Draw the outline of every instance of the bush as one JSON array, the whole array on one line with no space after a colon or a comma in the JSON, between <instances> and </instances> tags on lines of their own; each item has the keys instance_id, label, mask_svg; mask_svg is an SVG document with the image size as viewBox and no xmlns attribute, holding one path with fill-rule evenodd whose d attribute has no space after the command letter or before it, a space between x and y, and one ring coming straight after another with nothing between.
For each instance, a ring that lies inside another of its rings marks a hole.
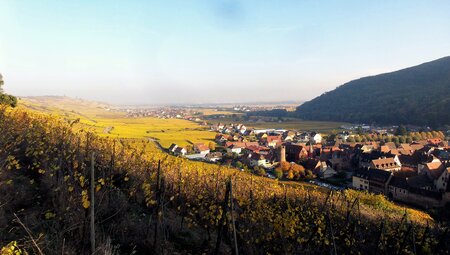
<instances>
[{"instance_id":1,"label":"bush","mask_svg":"<svg viewBox=\"0 0 450 255\"><path fill-rule=\"evenodd\" d=\"M283 176L283 171L280 169L278 168L274 170L274 174L277 179L281 179Z\"/></svg>"}]
</instances>

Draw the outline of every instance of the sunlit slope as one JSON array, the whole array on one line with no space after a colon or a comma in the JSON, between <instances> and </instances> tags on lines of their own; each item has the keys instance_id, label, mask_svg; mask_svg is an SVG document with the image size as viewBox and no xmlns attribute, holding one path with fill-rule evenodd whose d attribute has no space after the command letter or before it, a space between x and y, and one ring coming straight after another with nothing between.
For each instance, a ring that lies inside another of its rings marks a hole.
<instances>
[{"instance_id":1,"label":"sunlit slope","mask_svg":"<svg viewBox=\"0 0 450 255\"><path fill-rule=\"evenodd\" d=\"M162 231L155 231L155 226L170 230L165 246L170 250L167 254L196 254L200 247L205 247L205 254L212 254L223 213L222 205L226 195L225 183L230 179L233 184L233 205L239 246L243 254L258 254L266 250L273 254L326 254L333 250L335 254L345 254L349 251L358 251L362 254L372 254L374 247L379 247L379 254L412 254L416 251L430 251L416 254L439 254L448 249L449 240L447 230L435 224L428 214L390 203L384 196L349 190L330 193L324 189L299 183L287 183L256 176L227 167L190 161L162 153L150 141L124 140L111 139L84 132L75 131L66 123L57 118L20 109L0 109L0 157L7 160L0 172L0 203L4 209L4 227L0 229L0 247L14 240L22 241L26 233L15 225L14 212L30 227L31 233L41 233L40 243L45 250L43 254L51 254L51 250L74 250L73 254L83 254L82 249L88 246L83 240L88 223L87 210L91 207L89 196L89 155L96 155L95 167L97 175L95 198L97 232L98 236L107 236L122 249L120 254L128 254L126 249L130 243L140 251L154 250L155 244L147 240L163 240ZM224 243L221 254L232 254Z\"/></svg>"},{"instance_id":2,"label":"sunlit slope","mask_svg":"<svg viewBox=\"0 0 450 255\"><path fill-rule=\"evenodd\" d=\"M206 130L206 128L190 121L179 119L137 118L127 118L125 112L121 111L115 110L113 106L107 104L66 97L29 97L20 99L20 105L25 108L40 112L53 114L61 117L69 121L78 120L75 127L91 130L102 136L118 137L123 138L152 138L158 141L164 147L168 147L172 143L176 143L182 146L189 144L202 142L207 143L211 142L214 137L214 133Z\"/></svg>"}]
</instances>

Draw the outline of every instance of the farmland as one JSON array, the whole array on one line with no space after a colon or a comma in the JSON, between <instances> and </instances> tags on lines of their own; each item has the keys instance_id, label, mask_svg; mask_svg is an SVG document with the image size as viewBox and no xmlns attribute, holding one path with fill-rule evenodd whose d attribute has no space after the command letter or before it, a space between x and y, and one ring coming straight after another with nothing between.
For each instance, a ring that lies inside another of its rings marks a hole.
<instances>
[{"instance_id":1,"label":"farmland","mask_svg":"<svg viewBox=\"0 0 450 255\"><path fill-rule=\"evenodd\" d=\"M171 143L176 143L182 146L193 143L203 142L207 143L213 140L215 134L202 127L196 123L190 121L179 119L161 119L148 117L136 118L127 118L124 112L116 111L109 106L105 104L63 97L41 97L37 98L23 98L20 102L21 107L41 112L53 114L64 118L69 121L79 120L75 127L87 129L94 131L101 136L105 136L123 138L152 138L158 141L164 147L169 147Z\"/></svg>"},{"instance_id":2,"label":"farmland","mask_svg":"<svg viewBox=\"0 0 450 255\"><path fill-rule=\"evenodd\" d=\"M125 112L116 110L114 107L107 104L66 97L30 97L19 100L21 107L40 112L48 113L62 117L69 121L79 120L74 128L80 128L91 130L104 137L131 138L150 138L158 141L161 146L167 148L173 143L183 146L195 143L208 143L213 141L215 133L210 131L205 127L191 121L180 119L162 119L150 117L127 118ZM345 123L337 122L304 121L296 119L286 119L282 122L256 121L250 121L240 120L238 121L250 127L259 128L277 128L301 130L313 130L325 132L340 128ZM200 108L197 110L206 116L210 115L231 115L231 112L221 111L205 108ZM223 118L208 120L213 123L221 122L226 124L236 121L231 116Z\"/></svg>"}]
</instances>

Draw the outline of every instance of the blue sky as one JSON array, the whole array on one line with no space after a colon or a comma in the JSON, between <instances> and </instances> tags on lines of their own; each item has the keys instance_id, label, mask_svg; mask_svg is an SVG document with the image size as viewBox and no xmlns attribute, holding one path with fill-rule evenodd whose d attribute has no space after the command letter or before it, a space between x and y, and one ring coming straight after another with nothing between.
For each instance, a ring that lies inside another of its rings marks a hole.
<instances>
[{"instance_id":1,"label":"blue sky","mask_svg":"<svg viewBox=\"0 0 450 255\"><path fill-rule=\"evenodd\" d=\"M124 104L239 102L309 100L352 79L399 69L450 55L450 1L238 1L234 0L200 1L183 0L177 1L104 1L0 0L0 72L4 76L6 92L22 96L34 95L64 95Z\"/></svg>"}]
</instances>

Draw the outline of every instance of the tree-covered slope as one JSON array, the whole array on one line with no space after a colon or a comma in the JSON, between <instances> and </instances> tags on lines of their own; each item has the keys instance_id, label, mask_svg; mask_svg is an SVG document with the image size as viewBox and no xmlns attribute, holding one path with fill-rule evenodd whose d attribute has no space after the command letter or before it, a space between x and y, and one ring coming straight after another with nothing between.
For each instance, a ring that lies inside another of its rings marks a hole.
<instances>
[{"instance_id":1,"label":"tree-covered slope","mask_svg":"<svg viewBox=\"0 0 450 255\"><path fill-rule=\"evenodd\" d=\"M310 101L303 104L297 108L298 116L305 119L342 121L387 124L409 124L437 126L450 124L450 56L430 62L393 72L363 78L351 81Z\"/></svg>"}]
</instances>

